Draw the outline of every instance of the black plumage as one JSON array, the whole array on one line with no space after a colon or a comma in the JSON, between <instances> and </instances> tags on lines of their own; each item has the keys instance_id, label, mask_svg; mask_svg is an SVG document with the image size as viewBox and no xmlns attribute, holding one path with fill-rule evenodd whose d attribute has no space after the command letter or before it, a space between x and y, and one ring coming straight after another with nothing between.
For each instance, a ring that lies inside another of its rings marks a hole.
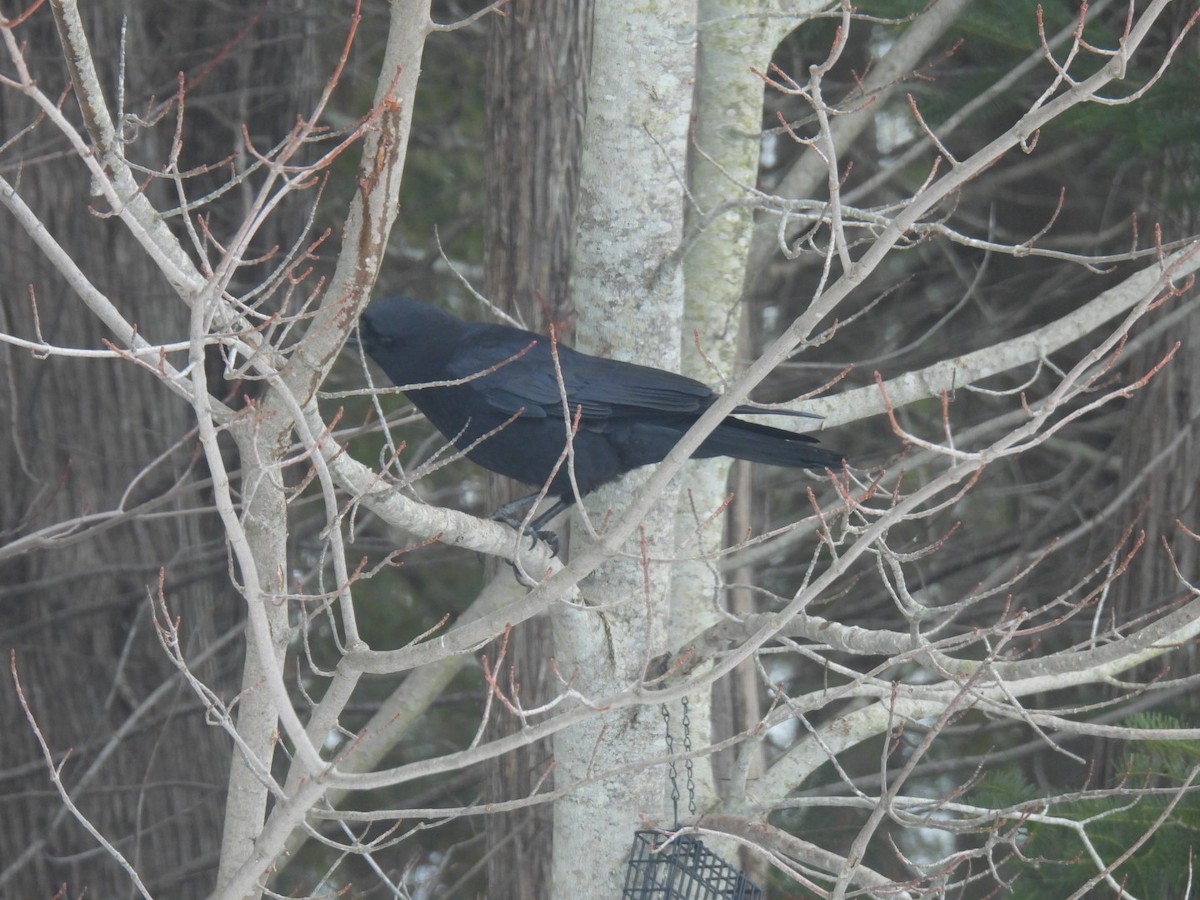
<instances>
[{"instance_id":1,"label":"black plumage","mask_svg":"<svg viewBox=\"0 0 1200 900\"><path fill-rule=\"evenodd\" d=\"M428 304L399 296L373 301L360 320L360 345L440 432L482 467L538 488L550 481L548 494L559 501L532 524L535 530L576 500L564 454L567 431L562 406L563 392L572 418L579 410L579 426L572 442L574 476L581 496L631 470L661 461L717 397L705 384L672 372L584 354L562 344L557 347L561 386L548 337L501 325L466 321ZM843 464L841 455L819 447L812 437L730 417L725 419L700 446L693 457L729 456L758 463L815 469L836 468ZM512 522L516 510L528 507L533 495L503 507L499 517ZM762 411L741 405L734 412L744 414Z\"/></svg>"}]
</instances>

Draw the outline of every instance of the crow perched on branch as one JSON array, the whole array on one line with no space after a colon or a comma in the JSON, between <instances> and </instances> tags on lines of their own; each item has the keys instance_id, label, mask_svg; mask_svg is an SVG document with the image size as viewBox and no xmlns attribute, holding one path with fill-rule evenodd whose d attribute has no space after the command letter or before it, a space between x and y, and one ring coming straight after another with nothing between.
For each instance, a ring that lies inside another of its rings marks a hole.
<instances>
[{"instance_id":1,"label":"crow perched on branch","mask_svg":"<svg viewBox=\"0 0 1200 900\"><path fill-rule=\"evenodd\" d=\"M580 497L634 469L661 461L718 396L701 382L667 371L581 353L533 332L495 324L469 322L427 304L400 296L374 300L360 318L360 345L432 424L474 462L492 471L547 491L558 502L530 523L534 533L577 500L571 472ZM731 417L725 419L694 452L693 457L728 456L760 463L809 469L840 468L842 455L817 447L815 438ZM537 499L536 493L504 505L495 517L518 527L522 516ZM573 428L571 461L566 456L567 434ZM762 413L749 405L735 408L738 414Z\"/></svg>"}]
</instances>

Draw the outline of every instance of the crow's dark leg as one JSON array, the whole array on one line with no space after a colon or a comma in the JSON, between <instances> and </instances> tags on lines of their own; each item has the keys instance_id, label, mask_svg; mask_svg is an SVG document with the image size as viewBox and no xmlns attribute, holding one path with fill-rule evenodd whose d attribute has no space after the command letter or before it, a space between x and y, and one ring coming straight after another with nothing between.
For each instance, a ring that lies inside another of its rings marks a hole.
<instances>
[{"instance_id":1,"label":"crow's dark leg","mask_svg":"<svg viewBox=\"0 0 1200 900\"><path fill-rule=\"evenodd\" d=\"M554 532L541 529L573 504L560 498L545 512L533 519L528 526L523 526L525 517L537 501L540 494L534 493L516 499L504 504L493 513L491 518L517 529L530 536L534 543L540 539L549 546L554 555L558 555L560 544L558 537Z\"/></svg>"},{"instance_id":2,"label":"crow's dark leg","mask_svg":"<svg viewBox=\"0 0 1200 900\"><path fill-rule=\"evenodd\" d=\"M574 499L566 500L560 498L547 510L532 520L530 527L536 531L541 529L563 512L571 507L574 503Z\"/></svg>"}]
</instances>

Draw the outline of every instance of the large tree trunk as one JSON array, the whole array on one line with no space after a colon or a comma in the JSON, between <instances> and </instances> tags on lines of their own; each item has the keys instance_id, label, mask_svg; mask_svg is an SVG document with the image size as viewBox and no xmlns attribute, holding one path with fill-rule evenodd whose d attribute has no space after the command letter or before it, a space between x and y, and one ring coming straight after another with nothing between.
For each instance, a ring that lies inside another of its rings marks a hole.
<instances>
[{"instance_id":1,"label":"large tree trunk","mask_svg":"<svg viewBox=\"0 0 1200 900\"><path fill-rule=\"evenodd\" d=\"M686 171L697 24L695 3L663 2L633 7L608 0L597 0L588 112L581 165L580 210L572 289L580 324L578 342L586 352L678 370L684 294L682 270L675 255L683 243L683 208L675 182ZM599 529L625 529L625 553L608 559L580 584L580 603L554 608L555 656L559 669L592 698L617 693L644 675L648 662L667 648L677 487L659 492L655 506L632 523L630 505L651 472L644 469L600 488L586 499L590 519ZM611 713L560 731L554 738L555 777L573 789L555 804L553 890L556 897L616 896L622 886L634 833L646 819L657 820L666 808L665 766L631 767L631 762L660 758L665 748L662 720L656 709L642 708ZM596 773L620 771L620 775L596 779Z\"/></svg>"},{"instance_id":2,"label":"large tree trunk","mask_svg":"<svg viewBox=\"0 0 1200 900\"><path fill-rule=\"evenodd\" d=\"M1127 421L1138 426L1115 429L1110 457L1121 462L1116 489L1127 493L1103 538L1114 543L1133 522L1144 534L1144 544L1123 575L1111 585L1111 616L1122 623L1144 616L1185 593L1177 572L1193 579L1200 563L1200 545L1177 525L1195 521L1200 451L1196 425L1200 419L1200 315L1194 310L1180 314L1177 300L1165 305L1156 316L1179 319L1141 345L1126 363L1129 373L1148 373L1179 343L1175 357L1145 388L1133 394L1126 411ZM1194 234L1199 217L1195 208L1180 205L1179 197L1195 197L1196 179L1186 149L1165 153L1159 164L1131 176L1131 187L1144 202L1138 215L1145 221L1165 223L1164 231ZM1123 757L1114 753L1112 741L1096 740L1093 750L1099 784L1122 784L1127 777ZM1197 671L1195 647L1170 657L1171 676L1178 678ZM1146 665L1141 677L1150 680L1160 673L1165 662L1157 660ZM1174 34L1185 26L1188 15L1176 15ZM1197 48L1194 34L1184 39L1193 54ZM1154 328L1158 319L1151 317L1145 327ZM1114 697L1123 694L1121 688L1112 688Z\"/></svg>"},{"instance_id":3,"label":"large tree trunk","mask_svg":"<svg viewBox=\"0 0 1200 900\"><path fill-rule=\"evenodd\" d=\"M486 293L493 302L518 313L535 329L547 310L557 322L565 317L570 264L574 247L576 201L591 41L592 3L588 0L551 0L539 3L523 0L512 5L506 17L492 17L488 62L488 173ZM545 896L550 882L552 807L548 804L488 817L486 826L488 842L488 897L521 899ZM509 641L507 660L521 685L521 703L530 707L548 701L556 690L549 664L553 649L550 621L542 616L522 624ZM500 757L489 765L488 800L494 802L530 796L540 780L542 793L552 788L550 741L542 741L525 750ZM519 731L522 724L498 705L489 726L489 739ZM493 496L498 504L528 489L495 477ZM508 577L502 565L499 577Z\"/></svg>"},{"instance_id":4,"label":"large tree trunk","mask_svg":"<svg viewBox=\"0 0 1200 900\"><path fill-rule=\"evenodd\" d=\"M25 698L52 753L67 788L81 811L141 873L153 873L148 890L176 898L201 897L211 890L217 862L230 744L171 665L156 636L152 612L160 584L186 642L182 649L200 678L232 700L240 653L241 600L228 583L228 561L195 443L192 410L148 373L125 361L36 357L4 345L0 471L6 498L0 506L0 647L13 655ZM65 884L64 896L128 897L131 879L66 810L51 788L46 765L11 681L0 692L0 761L0 897L48 897ZM188 311L118 220L95 216L86 171L45 126L8 151L2 161L52 233L96 284L150 340L186 334ZM297 95L293 73L304 66L305 28L294 11L258 21L232 56L196 86L185 136L184 161L224 159L241 143L236 123L247 119L287 131ZM106 89L116 85L121 16L126 13L126 109L144 116L150 99L173 94L177 69L196 73L249 22L207 3L169 10L156 3L88 4L86 26ZM94 316L78 314L67 285L9 219L0 256L0 310L5 331L60 346L100 349L108 335ZM43 9L25 26L36 79L53 95L68 81L47 51L57 45L49 10ZM130 157L153 166L165 161L173 124L169 115L164 127L142 129L128 148ZM81 527L21 553L15 542L50 525L118 511L106 527ZM0 93L0 117L7 138L33 120L33 106L8 89ZM264 84L288 84L289 100L273 120L250 108ZM77 116L69 95L63 108Z\"/></svg>"}]
</instances>

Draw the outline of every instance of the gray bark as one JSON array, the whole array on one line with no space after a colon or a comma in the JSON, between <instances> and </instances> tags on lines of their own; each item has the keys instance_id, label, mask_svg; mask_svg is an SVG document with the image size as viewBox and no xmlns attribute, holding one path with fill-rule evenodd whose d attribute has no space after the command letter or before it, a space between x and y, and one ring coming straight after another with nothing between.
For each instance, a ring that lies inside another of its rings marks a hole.
<instances>
[{"instance_id":1,"label":"gray bark","mask_svg":"<svg viewBox=\"0 0 1200 900\"><path fill-rule=\"evenodd\" d=\"M685 170L693 72L696 11L693 3L655 3L635 10L609 0L597 2L588 116L584 142L578 240L573 295L579 318L579 344L588 351L678 369L683 305L682 273L673 256L683 241L683 213L677 180ZM582 586L584 606L559 609L554 616L558 669L590 695L601 696L638 680L651 657L665 648L670 578L669 556L673 545L674 492L665 492L656 511L641 522L649 563L641 567L637 537L628 544L633 558L606 563ZM646 766L618 777L582 784L555 805L553 892L556 897L615 896L623 882L626 857L634 832L646 818L662 820L666 780L662 767ZM600 717L565 732L555 739L556 777L564 787L600 772L660 756L664 751L662 719L653 706ZM586 507L598 528L611 508L618 517L644 475L632 475L596 493ZM577 520L572 529L576 544L586 539Z\"/></svg>"}]
</instances>

